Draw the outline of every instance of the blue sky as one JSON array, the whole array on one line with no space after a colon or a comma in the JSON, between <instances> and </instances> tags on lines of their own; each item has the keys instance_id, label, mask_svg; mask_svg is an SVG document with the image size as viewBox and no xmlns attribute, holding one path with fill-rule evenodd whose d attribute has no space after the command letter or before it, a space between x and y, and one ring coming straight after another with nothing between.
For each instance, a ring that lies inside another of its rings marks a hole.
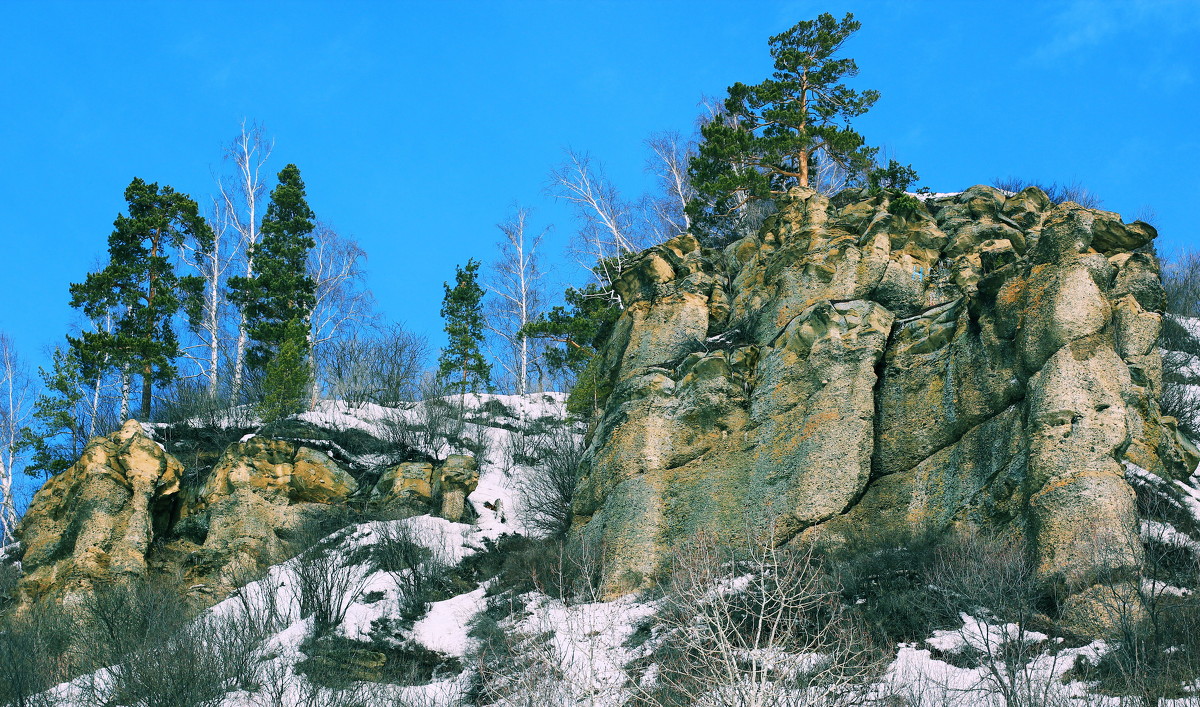
<instances>
[{"instance_id":1,"label":"blue sky","mask_svg":"<svg viewBox=\"0 0 1200 707\"><path fill-rule=\"evenodd\" d=\"M497 229L515 201L535 208L535 223L556 227L545 248L556 262L573 229L569 214L544 194L547 173L568 146L590 152L629 197L648 187L643 140L655 130L691 130L701 95L720 96L733 81L757 82L770 73L767 37L822 12L854 12L864 27L846 46L862 70L855 86L881 90L882 100L856 124L868 140L913 164L934 191L955 191L1008 174L1050 181L1080 181L1129 220L1146 207L1155 211L1161 247L1171 251L1197 243L1193 213L1200 184L1200 2L1178 2L441 2L409 3L34 2L0 2L0 255L0 325L35 364L72 321L66 288L99 262L128 181L136 175L208 200L222 151L243 118L260 121L276 139L273 167L299 164L316 214L359 241L369 255L370 283L383 313L440 342L441 285L466 258L491 259ZM556 280L578 278L564 260Z\"/></svg>"}]
</instances>

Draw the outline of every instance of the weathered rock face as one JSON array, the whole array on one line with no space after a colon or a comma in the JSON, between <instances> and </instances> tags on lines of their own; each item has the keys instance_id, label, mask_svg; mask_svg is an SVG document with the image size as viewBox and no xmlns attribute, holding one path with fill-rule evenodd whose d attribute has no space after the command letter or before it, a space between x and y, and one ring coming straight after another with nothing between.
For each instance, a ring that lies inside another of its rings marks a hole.
<instances>
[{"instance_id":1,"label":"weathered rock face","mask_svg":"<svg viewBox=\"0 0 1200 707\"><path fill-rule=\"evenodd\" d=\"M139 424L132 419L113 435L90 442L76 465L49 480L36 494L17 532L24 550L22 559L25 572L20 589L24 596L40 596L54 592L68 598L91 590L92 586L138 576L147 572L146 556L156 532L170 513L180 488L182 465L145 434Z\"/></svg>"},{"instance_id":2,"label":"weathered rock face","mask_svg":"<svg viewBox=\"0 0 1200 707\"><path fill-rule=\"evenodd\" d=\"M1009 197L988 186L914 205L849 192L830 199L795 188L760 233L713 252L687 234L644 252L616 283L625 308L601 357L613 389L594 427L575 505L577 537L603 544L605 588L611 596L635 588L659 571L673 544L701 532L737 537L771 528L778 539L840 538L973 527L1026 541L1043 574L1081 592L1092 583L1098 564L1129 568L1139 561L1134 495L1123 475L1123 460L1166 477L1185 477L1196 464L1195 451L1157 410L1162 370L1156 346L1164 298L1154 257L1135 251L1155 237L1152 227L1068 203L1055 206L1034 187Z\"/></svg>"},{"instance_id":3,"label":"weathered rock face","mask_svg":"<svg viewBox=\"0 0 1200 707\"><path fill-rule=\"evenodd\" d=\"M218 575L266 565L283 558L288 550L282 539L299 526L309 512L320 512L322 506L345 501L356 489L356 481L324 453L292 442L260 437L228 446L195 497L184 503L180 511L181 523L195 522L204 528L202 547L192 551L191 564Z\"/></svg>"},{"instance_id":4,"label":"weathered rock face","mask_svg":"<svg viewBox=\"0 0 1200 707\"><path fill-rule=\"evenodd\" d=\"M478 466L474 457L469 455L450 455L439 470L439 489L441 501L440 516L454 522L462 521L467 505L466 497L477 488L479 480Z\"/></svg>"},{"instance_id":5,"label":"weathered rock face","mask_svg":"<svg viewBox=\"0 0 1200 707\"><path fill-rule=\"evenodd\" d=\"M48 481L35 497L18 531L24 552L22 560L26 575L21 581L22 597L32 599L52 594L69 600L100 585L129 580L154 571L181 574L194 583L228 584L234 573L281 559L287 550L280 537L304 521L305 514L329 504L342 502L356 489L355 481L324 453L290 442L255 437L227 448L200 489L180 489L184 466L144 433L138 422L132 420L111 436L92 441L74 467Z\"/></svg>"}]
</instances>

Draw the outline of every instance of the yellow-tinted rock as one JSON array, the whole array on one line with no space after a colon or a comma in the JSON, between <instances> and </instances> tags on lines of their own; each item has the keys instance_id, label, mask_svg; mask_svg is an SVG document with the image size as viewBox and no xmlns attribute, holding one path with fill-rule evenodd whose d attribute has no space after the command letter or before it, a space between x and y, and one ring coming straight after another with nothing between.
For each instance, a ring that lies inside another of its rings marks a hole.
<instances>
[{"instance_id":1,"label":"yellow-tinted rock","mask_svg":"<svg viewBox=\"0 0 1200 707\"><path fill-rule=\"evenodd\" d=\"M847 192L830 199L803 188L791 190L759 232L712 252L683 237L636 256L618 281L624 309L595 365L600 378L611 382L590 435L575 501L576 536L604 547L604 589L609 596L636 588L660 572L673 547L700 532L745 539L772 523L783 539L973 529L1027 543L1043 577L1084 592L1102 570L1133 571L1139 560L1133 492L1122 474L1125 460L1168 478L1187 478L1198 454L1157 410L1162 377L1156 343L1164 298L1154 257L1129 251L1148 242L1152 229L1070 203L1054 205L1035 187L1012 196L979 185L957 195L926 200L917 210L891 213L891 198Z\"/></svg>"},{"instance_id":2,"label":"yellow-tinted rock","mask_svg":"<svg viewBox=\"0 0 1200 707\"><path fill-rule=\"evenodd\" d=\"M89 591L96 584L140 576L146 572L146 557L154 537L155 518L167 513L172 499L179 491L183 465L145 434L137 421L129 420L115 434L91 441L73 467L48 480L35 495L16 533L24 548L23 564L26 575L21 581L21 593L26 600L50 594L67 597Z\"/></svg>"},{"instance_id":3,"label":"yellow-tinted rock","mask_svg":"<svg viewBox=\"0 0 1200 707\"><path fill-rule=\"evenodd\" d=\"M382 474L373 492L381 501L404 500L415 498L430 502L433 497L433 464L426 462L405 462L392 467Z\"/></svg>"},{"instance_id":4,"label":"yellow-tinted rock","mask_svg":"<svg viewBox=\"0 0 1200 707\"><path fill-rule=\"evenodd\" d=\"M450 455L438 471L441 502L440 516L456 523L462 519L466 508L466 497L478 487L479 473L475 457L467 455Z\"/></svg>"}]
</instances>

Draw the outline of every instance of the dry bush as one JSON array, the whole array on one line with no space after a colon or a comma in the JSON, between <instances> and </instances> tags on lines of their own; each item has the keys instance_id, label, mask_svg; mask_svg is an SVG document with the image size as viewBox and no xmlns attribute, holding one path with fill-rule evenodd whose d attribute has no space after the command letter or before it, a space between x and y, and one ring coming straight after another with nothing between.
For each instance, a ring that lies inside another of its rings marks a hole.
<instances>
[{"instance_id":1,"label":"dry bush","mask_svg":"<svg viewBox=\"0 0 1200 707\"><path fill-rule=\"evenodd\" d=\"M840 585L822 568L811 547L777 547L770 541L740 553L703 535L675 554L658 627L662 639L654 655L657 667L654 679L644 689L643 701L653 705L710 705L714 707L771 707L834 706L866 703L872 691L870 683L882 669L878 654L866 640L866 633L842 602Z\"/></svg>"},{"instance_id":2,"label":"dry bush","mask_svg":"<svg viewBox=\"0 0 1200 707\"><path fill-rule=\"evenodd\" d=\"M441 544L429 542L409 524L401 522L381 524L377 533L377 540L372 547L372 555L375 566L392 577L396 585L401 616L410 620L418 618L424 614L428 604L445 583L450 566L440 552L430 550L428 546Z\"/></svg>"},{"instance_id":3,"label":"dry bush","mask_svg":"<svg viewBox=\"0 0 1200 707\"><path fill-rule=\"evenodd\" d=\"M1050 705L1060 700L1061 686L1054 676L1057 657L1044 635L1033 630L1034 625L1049 626L1041 618L1049 603L1048 588L1038 577L1035 564L1026 548L1014 541L1004 541L979 534L969 533L949 537L937 551L937 559L927 579L945 604L948 613L962 607L971 615L987 622L992 628L978 631L979 624L964 622L957 632L971 658L983 668L984 681L979 690L999 695L1009 707ZM1044 655L1049 663L1036 667L1033 662Z\"/></svg>"},{"instance_id":4,"label":"dry bush","mask_svg":"<svg viewBox=\"0 0 1200 707\"><path fill-rule=\"evenodd\" d=\"M367 574L360 566L347 564L339 554L324 546L318 545L298 555L293 561L293 570L297 585L302 619L312 615L314 623L314 635L319 636L326 635L342 623L348 610L365 586Z\"/></svg>"},{"instance_id":5,"label":"dry bush","mask_svg":"<svg viewBox=\"0 0 1200 707\"><path fill-rule=\"evenodd\" d=\"M333 399L342 401L352 407L372 403L384 406L395 406L414 399L418 395L422 364L429 354L426 340L397 324L377 329L360 330L327 343L318 352L318 373L326 394Z\"/></svg>"},{"instance_id":6,"label":"dry bush","mask_svg":"<svg viewBox=\"0 0 1200 707\"><path fill-rule=\"evenodd\" d=\"M229 691L256 687L261 669L260 646L283 624L276 612L273 599L263 593L255 600L243 596L221 613L207 612L191 619L176 586L160 580L148 579L98 590L84 602L83 622L88 648L95 656L93 667L107 667L90 682L90 701L100 704L116 702L154 707L201 707L220 704Z\"/></svg>"},{"instance_id":7,"label":"dry bush","mask_svg":"<svg viewBox=\"0 0 1200 707\"><path fill-rule=\"evenodd\" d=\"M1059 204L1067 202L1074 202L1086 208L1097 209L1103 204L1102 200L1076 180L1060 185L1057 181L1049 183L1009 176L1005 178L999 178L992 180L992 186L1015 194L1031 186L1041 189L1053 204Z\"/></svg>"},{"instance_id":8,"label":"dry bush","mask_svg":"<svg viewBox=\"0 0 1200 707\"><path fill-rule=\"evenodd\" d=\"M1163 351L1163 389L1160 402L1163 412L1176 418L1182 431L1193 439L1200 439L1200 394L1196 387L1200 382L1200 339L1195 326L1196 318L1200 316L1200 252L1182 252L1175 256L1163 259L1162 278L1167 298L1167 312L1163 319L1159 346Z\"/></svg>"},{"instance_id":9,"label":"dry bush","mask_svg":"<svg viewBox=\"0 0 1200 707\"><path fill-rule=\"evenodd\" d=\"M78 626L73 616L63 610L57 602L45 601L36 604L20 616L0 616L0 704L15 707L52 707L54 700L42 693L48 688L70 678L80 668L80 656L71 650L77 636Z\"/></svg>"},{"instance_id":10,"label":"dry bush","mask_svg":"<svg viewBox=\"0 0 1200 707\"><path fill-rule=\"evenodd\" d=\"M1084 678L1098 682L1101 690L1130 698L1137 704L1152 707L1169 700L1178 705L1200 704L1193 687L1200 678L1200 596L1196 594L1200 565L1194 543L1169 524L1150 519L1169 515L1152 502L1141 501L1142 510L1148 516L1141 521L1141 536L1135 548L1123 547L1107 538L1098 536L1095 541L1097 555L1101 562L1111 556L1118 560L1111 563L1115 566L1132 551L1141 554L1143 561L1138 576L1119 571L1103 572L1099 578L1102 589L1098 600L1104 619L1112 626L1111 647L1096 663L1077 666ZM1170 504L1165 497L1159 497L1159 503ZM1139 489L1140 497L1148 489Z\"/></svg>"},{"instance_id":11,"label":"dry bush","mask_svg":"<svg viewBox=\"0 0 1200 707\"><path fill-rule=\"evenodd\" d=\"M526 460L530 470L516 482L516 489L521 499L521 519L526 529L535 534L553 538L564 538L573 523L573 501L578 482L579 469L582 463L584 450L583 436L567 421L560 425L550 427L524 440Z\"/></svg>"}]
</instances>

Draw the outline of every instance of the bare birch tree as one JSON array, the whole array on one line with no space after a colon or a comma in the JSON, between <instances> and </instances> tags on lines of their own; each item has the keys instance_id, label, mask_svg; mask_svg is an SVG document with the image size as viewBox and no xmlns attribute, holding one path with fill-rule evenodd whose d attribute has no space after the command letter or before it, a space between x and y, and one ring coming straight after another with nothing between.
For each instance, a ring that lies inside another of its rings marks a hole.
<instances>
[{"instance_id":1,"label":"bare birch tree","mask_svg":"<svg viewBox=\"0 0 1200 707\"><path fill-rule=\"evenodd\" d=\"M185 307L191 331L200 339L197 345L184 349L184 355L197 363L205 379L209 398L215 398L218 392L221 351L226 343L223 319L227 304L223 285L228 271L233 265L233 250L231 221L230 213L222 205L223 199L215 197L209 221L212 229L212 242L186 241L180 251L180 261L197 274L181 279L186 294ZM192 348L199 348L203 353L200 357L191 353Z\"/></svg>"},{"instance_id":2,"label":"bare birch tree","mask_svg":"<svg viewBox=\"0 0 1200 707\"><path fill-rule=\"evenodd\" d=\"M19 447L23 431L31 420L34 391L33 382L26 367L19 357L11 340L7 335L0 333L0 546L12 541L17 522L16 504L14 494L14 480L21 462L21 453Z\"/></svg>"},{"instance_id":3,"label":"bare birch tree","mask_svg":"<svg viewBox=\"0 0 1200 707\"><path fill-rule=\"evenodd\" d=\"M688 176L689 161L695 153L695 141L686 139L676 131L665 131L652 134L645 142L653 154L647 159L646 170L656 176L659 183L660 193L654 196L648 195L642 202L655 241L660 242L690 230L691 220L686 211L687 203L697 196Z\"/></svg>"},{"instance_id":4,"label":"bare birch tree","mask_svg":"<svg viewBox=\"0 0 1200 707\"><path fill-rule=\"evenodd\" d=\"M236 248L231 255L238 263L238 269L244 277L253 277L253 247L259 240L260 205L266 192L264 170L275 143L266 136L264 127L256 123L248 125L243 121L239 135L225 148L224 157L235 166L235 176L218 181L218 200L222 213L221 219L238 234ZM236 337L232 367L231 399L236 403L240 399L248 344L247 318L240 308L237 314Z\"/></svg>"},{"instance_id":5,"label":"bare birch tree","mask_svg":"<svg viewBox=\"0 0 1200 707\"><path fill-rule=\"evenodd\" d=\"M504 236L498 244L499 256L492 264L492 273L485 287L495 296L491 300L492 315L489 319L488 328L502 340L508 354L501 361L501 365L512 379L518 394L524 394L530 391L530 370L536 363L538 342L521 333L522 329L542 313L544 300L543 273L539 264L539 247L549 231L549 226L531 237L526 231L531 210L517 206L513 217L497 226Z\"/></svg>"},{"instance_id":6,"label":"bare birch tree","mask_svg":"<svg viewBox=\"0 0 1200 707\"><path fill-rule=\"evenodd\" d=\"M554 197L571 204L580 223L580 230L571 250L581 266L593 273L599 285L606 290L620 273L629 257L647 245L645 236L636 232L630 208L621 198L618 191L604 173L602 165L593 166L589 155L568 149L566 161L551 171L549 190Z\"/></svg>"},{"instance_id":7,"label":"bare birch tree","mask_svg":"<svg viewBox=\"0 0 1200 707\"><path fill-rule=\"evenodd\" d=\"M367 256L355 240L341 235L327 223L318 222L312 235L317 245L308 253L308 274L316 283L316 301L310 317L310 342L314 365L327 360L326 349L342 338L353 333L356 329L373 321L373 296L365 285L366 274L363 265ZM319 393L318 382L325 374L318 370L311 391L313 405Z\"/></svg>"},{"instance_id":8,"label":"bare birch tree","mask_svg":"<svg viewBox=\"0 0 1200 707\"><path fill-rule=\"evenodd\" d=\"M313 233L316 245L309 253L308 265L309 275L316 283L316 301L311 317L311 341L314 351L356 326L367 323L372 319L374 302L372 294L365 286L366 275L364 265L367 255L354 239L341 235L328 224L319 221Z\"/></svg>"}]
</instances>

